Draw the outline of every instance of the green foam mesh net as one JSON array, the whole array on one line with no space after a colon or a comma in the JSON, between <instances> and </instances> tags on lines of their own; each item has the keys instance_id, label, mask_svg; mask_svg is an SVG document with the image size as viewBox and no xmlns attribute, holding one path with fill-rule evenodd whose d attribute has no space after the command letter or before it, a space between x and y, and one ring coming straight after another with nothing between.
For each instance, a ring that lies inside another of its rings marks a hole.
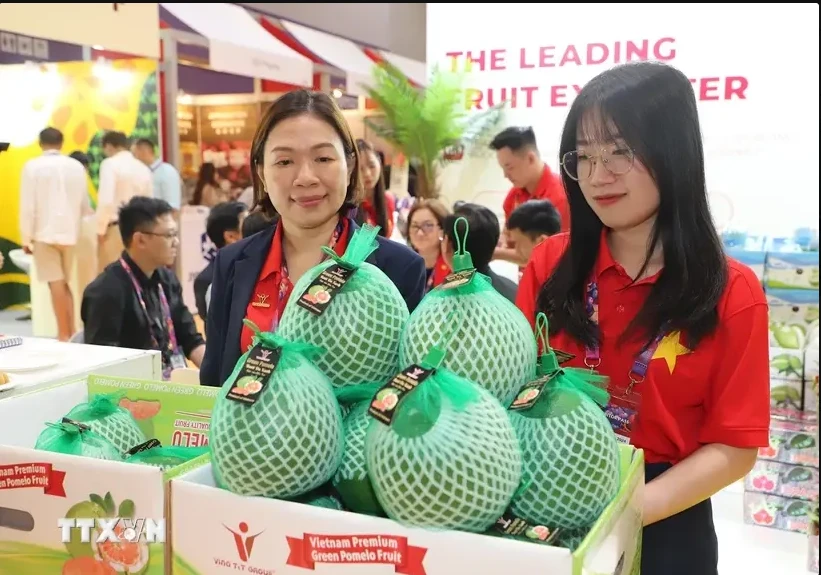
<instances>
[{"instance_id":1,"label":"green foam mesh net","mask_svg":"<svg viewBox=\"0 0 821 575\"><path fill-rule=\"evenodd\" d=\"M178 446L160 447L162 446L148 449L134 454L126 458L126 462L147 465L159 468L164 471L182 464L208 452L209 447L190 447Z\"/></svg>"},{"instance_id":2,"label":"green foam mesh net","mask_svg":"<svg viewBox=\"0 0 821 575\"><path fill-rule=\"evenodd\" d=\"M367 471L365 451L365 440L368 428L373 420L368 413L371 400L382 384L376 383L340 389L336 397L348 412L344 419L345 437L345 451L342 461L333 478L333 486L346 508L357 513L379 516L385 515L375 495L371 481Z\"/></svg>"},{"instance_id":3,"label":"green foam mesh net","mask_svg":"<svg viewBox=\"0 0 821 575\"><path fill-rule=\"evenodd\" d=\"M468 284L449 288L442 284L429 292L410 316L402 336L399 357L401 366L419 363L435 343L435 335L443 330L450 316L455 323L455 336L442 367L484 387L506 406L519 388L532 379L537 358L537 351L530 324L520 310L493 288L489 278L477 272ZM460 217L454 225L459 243L454 258L454 273L474 269L471 257L463 248L464 240L459 232L459 225L463 221L466 229L463 237L467 236L467 221Z\"/></svg>"},{"instance_id":4,"label":"green foam mesh net","mask_svg":"<svg viewBox=\"0 0 821 575\"><path fill-rule=\"evenodd\" d=\"M251 349L241 357L231 375L223 386L213 409L209 441L213 469L217 485L238 494L290 499L304 494L329 481L339 465L343 454L344 440L341 413L330 380L308 359L321 351L313 346L285 340L281 335L262 332L246 319L246 324L255 331L254 343L280 352L280 360L255 404L247 405L227 398Z\"/></svg>"},{"instance_id":5,"label":"green foam mesh net","mask_svg":"<svg viewBox=\"0 0 821 575\"><path fill-rule=\"evenodd\" d=\"M370 381L384 381L395 374L398 368L398 349L401 332L409 314L405 301L393 282L377 267L365 261L378 246L376 239L379 228L365 225L354 233L344 255L340 258L332 250L324 248L330 258L308 271L295 285L290 299L283 313L277 332L288 340L305 342L322 348L326 352L315 359L315 363L331 380L335 387L348 386ZM322 272L336 264L355 271L321 315L316 315L296 304L299 298Z\"/></svg>"},{"instance_id":6,"label":"green foam mesh net","mask_svg":"<svg viewBox=\"0 0 821 575\"><path fill-rule=\"evenodd\" d=\"M97 394L90 398L88 402L77 405L68 412L65 417L73 421L85 424L98 434L106 438L123 454L132 448L143 443L148 440L129 410L119 406L119 400L125 396L125 392L116 392L109 394Z\"/></svg>"},{"instance_id":7,"label":"green foam mesh net","mask_svg":"<svg viewBox=\"0 0 821 575\"><path fill-rule=\"evenodd\" d=\"M37 438L34 449L65 454L83 456L97 459L115 461L123 461L122 452L106 438L97 433L92 429L84 424L64 420L58 423L46 423L46 427Z\"/></svg>"},{"instance_id":8,"label":"green foam mesh net","mask_svg":"<svg viewBox=\"0 0 821 575\"><path fill-rule=\"evenodd\" d=\"M592 374L589 370L559 368L554 353L547 344L546 319L541 313L538 320L544 327L542 366L549 365L548 371L539 374L550 377L532 407L508 412L520 444L523 460L523 488L514 498L510 508L512 512L529 523L565 529L582 529L591 526L618 492L620 481L618 442L601 407L607 404L606 378ZM514 403L533 391L525 387Z\"/></svg>"},{"instance_id":9,"label":"green foam mesh net","mask_svg":"<svg viewBox=\"0 0 821 575\"><path fill-rule=\"evenodd\" d=\"M422 363L422 367L438 367L433 373L399 401L390 427L377 419L369 426L365 446L367 467L377 498L389 517L405 524L436 529L451 529L482 533L496 521L507 507L521 480L522 460L517 439L504 407L482 387L441 367L441 351L436 361L430 359L437 350L435 346Z\"/></svg>"}]
</instances>

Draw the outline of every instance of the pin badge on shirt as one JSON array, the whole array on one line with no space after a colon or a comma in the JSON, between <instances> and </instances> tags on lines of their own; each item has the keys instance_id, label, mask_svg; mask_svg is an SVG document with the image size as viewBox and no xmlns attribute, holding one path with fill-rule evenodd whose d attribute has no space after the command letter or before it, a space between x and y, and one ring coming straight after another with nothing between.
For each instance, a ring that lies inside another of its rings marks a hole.
<instances>
[{"instance_id":1,"label":"pin badge on shirt","mask_svg":"<svg viewBox=\"0 0 821 575\"><path fill-rule=\"evenodd\" d=\"M256 294L257 301L251 303L253 307L265 308L269 308L270 304L267 301L269 296L267 294L263 294L259 293L260 294Z\"/></svg>"}]
</instances>

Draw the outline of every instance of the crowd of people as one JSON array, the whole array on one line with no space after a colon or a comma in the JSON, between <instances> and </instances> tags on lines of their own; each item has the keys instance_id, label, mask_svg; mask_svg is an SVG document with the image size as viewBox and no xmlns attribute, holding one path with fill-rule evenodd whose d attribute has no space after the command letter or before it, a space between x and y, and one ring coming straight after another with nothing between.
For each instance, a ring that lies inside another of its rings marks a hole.
<instances>
[{"instance_id":1,"label":"crowd of people","mask_svg":"<svg viewBox=\"0 0 821 575\"><path fill-rule=\"evenodd\" d=\"M83 293L82 317L87 343L161 350L165 374L190 362L199 367L201 385L221 386L252 339L243 318L274 332L296 281L326 257L325 246L342 255L355 229L367 222L381 227L378 247L368 260L390 277L411 310L450 273L456 241L453 222L464 217L470 224L465 246L478 270L534 324L538 312L548 315L553 345L572 356L569 366L596 369L610 380L609 394L635 415L627 441L645 450L647 484L643 493L642 573L650 575L716 574L718 549L709 496L748 473L759 448L769 444L768 308L760 282L749 268L727 257L710 216L704 170L704 157L695 95L687 77L668 65L644 62L606 70L586 85L571 105L560 143L560 174L554 173L540 156L532 128L506 128L491 142L500 166L513 186L505 198L503 226L492 209L472 203L447 204L433 198L412 198L404 221L397 217L397 200L385 190L384 163L371 144L356 139L330 95L302 90L286 93L270 106L261 120L252 143L250 204L218 197L206 175L197 197L212 204L206 231L219 250L196 280L197 313L206 324L203 337L182 300L180 284L170 267L178 253L177 205L158 182L173 180L170 170L147 169L157 163L149 142L132 155L122 134L106 134L97 212L103 270ZM61 136L54 129L40 135L45 154L27 166L24 176L24 239L51 287L54 301L70 297L64 279L80 216L88 210L81 164L59 154ZM510 261L522 268L519 282L495 274L492 260ZM65 217L40 217L37 206L45 200ZM400 237L393 233L394 220L399 221Z\"/></svg>"}]
</instances>

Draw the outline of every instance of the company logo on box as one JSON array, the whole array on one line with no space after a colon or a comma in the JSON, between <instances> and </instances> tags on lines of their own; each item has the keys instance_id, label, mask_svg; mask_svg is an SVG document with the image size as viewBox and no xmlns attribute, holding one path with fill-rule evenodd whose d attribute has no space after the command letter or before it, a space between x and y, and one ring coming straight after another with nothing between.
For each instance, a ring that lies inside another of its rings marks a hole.
<instances>
[{"instance_id":1,"label":"company logo on box","mask_svg":"<svg viewBox=\"0 0 821 575\"><path fill-rule=\"evenodd\" d=\"M71 542L72 530L80 529L80 541L84 543L91 543L91 533L93 529L98 533L95 542L99 544L107 542L116 543L144 541L148 543L165 543L166 539L165 519L156 520L145 518L59 518L57 522L58 526L61 530L61 542L66 543Z\"/></svg>"},{"instance_id":2,"label":"company logo on box","mask_svg":"<svg viewBox=\"0 0 821 575\"><path fill-rule=\"evenodd\" d=\"M233 537L237 555L236 555L240 562L233 559L214 557L214 564L220 567L237 571L237 570L256 575L275 575L275 570L268 568L256 567L248 564L250 560L254 546L255 541L264 531L260 531L253 534L249 534L250 528L246 522L240 522L236 529L224 524L222 525Z\"/></svg>"}]
</instances>

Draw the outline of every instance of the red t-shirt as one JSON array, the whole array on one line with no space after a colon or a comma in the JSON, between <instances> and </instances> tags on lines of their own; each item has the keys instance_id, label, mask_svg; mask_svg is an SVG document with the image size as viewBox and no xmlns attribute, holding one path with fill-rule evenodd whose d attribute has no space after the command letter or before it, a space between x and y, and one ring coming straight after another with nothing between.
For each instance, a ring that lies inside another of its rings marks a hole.
<instances>
[{"instance_id":1,"label":"red t-shirt","mask_svg":"<svg viewBox=\"0 0 821 575\"><path fill-rule=\"evenodd\" d=\"M559 212L561 219L561 232L569 231L570 223L569 204L561 177L551 171L549 167L545 164L543 173L535 191L532 195L525 188L511 188L502 204L506 220L510 218L511 213L520 205L531 199L545 199L550 201Z\"/></svg>"},{"instance_id":2,"label":"red t-shirt","mask_svg":"<svg viewBox=\"0 0 821 575\"><path fill-rule=\"evenodd\" d=\"M431 272L426 285L426 292L440 285L451 272L451 268L446 263L443 256L440 254Z\"/></svg>"},{"instance_id":3,"label":"red t-shirt","mask_svg":"<svg viewBox=\"0 0 821 575\"><path fill-rule=\"evenodd\" d=\"M290 296L293 286L289 278L283 277L282 262L283 264L282 225L277 225L267 257L260 272L252 297L246 309L246 317L263 331L270 330L275 321L280 318ZM334 250L339 256L343 255L349 239L348 220L343 217L339 236L334 246ZM244 324L241 334L240 348L244 353L251 345L253 332Z\"/></svg>"},{"instance_id":4,"label":"red t-shirt","mask_svg":"<svg viewBox=\"0 0 821 575\"><path fill-rule=\"evenodd\" d=\"M396 201L393 195L386 192L385 194L386 216L387 228L385 231L385 237L389 238L392 235L394 223L394 215L396 211ZM363 200L360 205L360 209L362 209L365 214L367 223L374 226L377 225L376 209L370 201L371 200Z\"/></svg>"},{"instance_id":5,"label":"red t-shirt","mask_svg":"<svg viewBox=\"0 0 821 575\"><path fill-rule=\"evenodd\" d=\"M747 266L728 258L729 272L728 282L718 305L719 325L715 332L702 340L695 351L687 350L685 338L676 332L667 335L653 354L645 379L633 388L642 396L630 443L644 450L646 462L680 462L704 444L719 443L742 448L764 447L768 445L769 412L768 307L760 282ZM602 336L599 372L610 377L611 386L622 390L628 385L628 373L642 346L641 342L619 342L618 338L643 304L659 274L633 283L622 267L613 259L603 233L600 241L599 256L594 268L599 294L598 321ZM569 243L569 234L557 234L536 247L519 286L517 305L533 325L536 314L535 303L541 286L548 278ZM563 332L550 334L551 347L576 355L567 365L584 368L585 348Z\"/></svg>"}]
</instances>

